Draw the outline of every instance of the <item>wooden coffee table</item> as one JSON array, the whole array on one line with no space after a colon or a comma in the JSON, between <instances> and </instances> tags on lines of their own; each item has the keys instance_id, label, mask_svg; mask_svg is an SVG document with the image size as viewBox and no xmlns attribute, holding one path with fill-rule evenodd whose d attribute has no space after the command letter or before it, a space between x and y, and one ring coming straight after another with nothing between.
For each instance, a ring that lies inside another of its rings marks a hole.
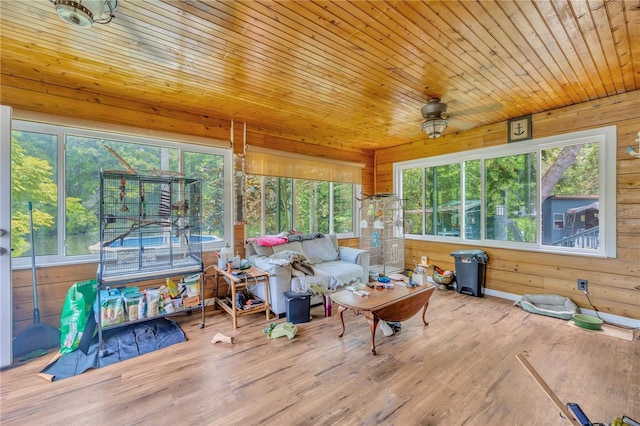
<instances>
[{"instance_id":1,"label":"wooden coffee table","mask_svg":"<svg viewBox=\"0 0 640 426\"><path fill-rule=\"evenodd\" d=\"M435 289L434 285L410 287L396 285L393 289L372 289L367 287L370 296L360 296L349 290L345 290L331 294L332 301L339 305L338 311L343 329L338 336L343 337L345 330L343 312L348 309L354 310L358 313L363 313L369 322L371 334L371 352L375 356L375 331L380 320L392 322L405 321L413 316L422 308L422 318L424 325L428 325L425 319L425 314L428 306L429 300Z\"/></svg>"}]
</instances>

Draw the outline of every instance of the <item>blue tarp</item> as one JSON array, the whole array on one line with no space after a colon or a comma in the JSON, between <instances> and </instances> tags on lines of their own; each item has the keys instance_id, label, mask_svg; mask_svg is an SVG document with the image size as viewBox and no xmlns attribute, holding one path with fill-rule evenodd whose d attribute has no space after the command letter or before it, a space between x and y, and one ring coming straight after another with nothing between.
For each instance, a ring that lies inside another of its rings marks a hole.
<instances>
[{"instance_id":1,"label":"blue tarp","mask_svg":"<svg viewBox=\"0 0 640 426\"><path fill-rule=\"evenodd\" d=\"M98 357L98 335L95 336L86 354L78 350L60 356L41 371L41 375L53 381L71 377L82 373L92 368L99 368L154 351L186 340L185 334L176 322L163 318L143 322L103 331L103 350L106 350L106 356Z\"/></svg>"}]
</instances>

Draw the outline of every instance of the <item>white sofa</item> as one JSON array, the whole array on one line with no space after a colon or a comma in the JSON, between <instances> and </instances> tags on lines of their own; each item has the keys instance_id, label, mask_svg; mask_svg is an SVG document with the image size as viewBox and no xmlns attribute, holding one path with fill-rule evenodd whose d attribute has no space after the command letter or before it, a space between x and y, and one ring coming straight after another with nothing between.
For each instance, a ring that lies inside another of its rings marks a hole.
<instances>
[{"instance_id":1,"label":"white sofa","mask_svg":"<svg viewBox=\"0 0 640 426\"><path fill-rule=\"evenodd\" d=\"M251 264L270 273L269 282L269 300L272 313L279 315L286 312L284 292L295 291L300 287L319 284L324 288L334 290L356 282L364 282L368 281L369 259L369 251L346 247L339 247L336 235L309 234L289 237L301 239L283 244L271 246L262 246L256 241L248 242L246 246L246 257ZM257 296L264 299L263 285L251 290ZM322 300L320 296L314 296L311 300L312 304L318 303ZM307 269L305 273L299 269Z\"/></svg>"}]
</instances>

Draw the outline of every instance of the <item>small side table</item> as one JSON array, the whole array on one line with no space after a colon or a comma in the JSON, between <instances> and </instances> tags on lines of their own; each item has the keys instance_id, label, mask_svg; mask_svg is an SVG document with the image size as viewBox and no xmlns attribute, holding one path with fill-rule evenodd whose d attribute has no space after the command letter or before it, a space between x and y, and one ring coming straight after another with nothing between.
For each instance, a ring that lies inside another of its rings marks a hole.
<instances>
[{"instance_id":1,"label":"small side table","mask_svg":"<svg viewBox=\"0 0 640 426\"><path fill-rule=\"evenodd\" d=\"M215 276L215 303L232 316L234 330L238 328L238 317L245 315L266 311L266 320L270 321L269 288L269 273L258 268L254 267L240 271L246 275L238 276L214 266ZM265 292L265 299L262 304L249 309L237 310L236 300L237 291L253 284L257 285L264 284ZM231 306L218 296L218 279L221 275L229 285L231 293Z\"/></svg>"}]
</instances>

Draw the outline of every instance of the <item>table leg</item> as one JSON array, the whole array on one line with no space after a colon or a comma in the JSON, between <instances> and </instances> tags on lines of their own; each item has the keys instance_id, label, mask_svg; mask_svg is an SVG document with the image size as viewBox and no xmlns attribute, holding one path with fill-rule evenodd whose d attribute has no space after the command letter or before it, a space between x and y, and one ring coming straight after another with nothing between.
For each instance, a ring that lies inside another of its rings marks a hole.
<instances>
[{"instance_id":1,"label":"table leg","mask_svg":"<svg viewBox=\"0 0 640 426\"><path fill-rule=\"evenodd\" d=\"M234 330L237 329L237 317L238 319L237 312L238 312L236 302L236 288L235 284L231 279L229 284L231 291L232 316L233 326Z\"/></svg>"},{"instance_id":2,"label":"table leg","mask_svg":"<svg viewBox=\"0 0 640 426\"><path fill-rule=\"evenodd\" d=\"M344 335L345 329L344 321L343 316L343 312L348 309L344 307L340 305L339 304L338 311L339 316L341 323L342 329L338 336L338 337L342 337Z\"/></svg>"},{"instance_id":3,"label":"table leg","mask_svg":"<svg viewBox=\"0 0 640 426\"><path fill-rule=\"evenodd\" d=\"M375 333L379 320L379 318L373 313L369 311L368 310L365 314L366 317L370 326L371 336L371 351L373 355L376 355L375 344Z\"/></svg>"},{"instance_id":4,"label":"table leg","mask_svg":"<svg viewBox=\"0 0 640 426\"><path fill-rule=\"evenodd\" d=\"M219 283L218 278L219 280L219 274L217 268L215 271L215 287L214 298L219 298Z\"/></svg>"},{"instance_id":5,"label":"table leg","mask_svg":"<svg viewBox=\"0 0 640 426\"><path fill-rule=\"evenodd\" d=\"M424 324L424 326L428 326L429 324L425 319L426 312L429 304L429 302L425 303L422 314L422 320Z\"/></svg>"},{"instance_id":6,"label":"table leg","mask_svg":"<svg viewBox=\"0 0 640 426\"><path fill-rule=\"evenodd\" d=\"M265 287L265 298L264 302L266 310L265 309L266 315L266 317L267 323L270 319L270 314L269 293L269 281L268 277L264 278L263 276L263 283Z\"/></svg>"}]
</instances>

